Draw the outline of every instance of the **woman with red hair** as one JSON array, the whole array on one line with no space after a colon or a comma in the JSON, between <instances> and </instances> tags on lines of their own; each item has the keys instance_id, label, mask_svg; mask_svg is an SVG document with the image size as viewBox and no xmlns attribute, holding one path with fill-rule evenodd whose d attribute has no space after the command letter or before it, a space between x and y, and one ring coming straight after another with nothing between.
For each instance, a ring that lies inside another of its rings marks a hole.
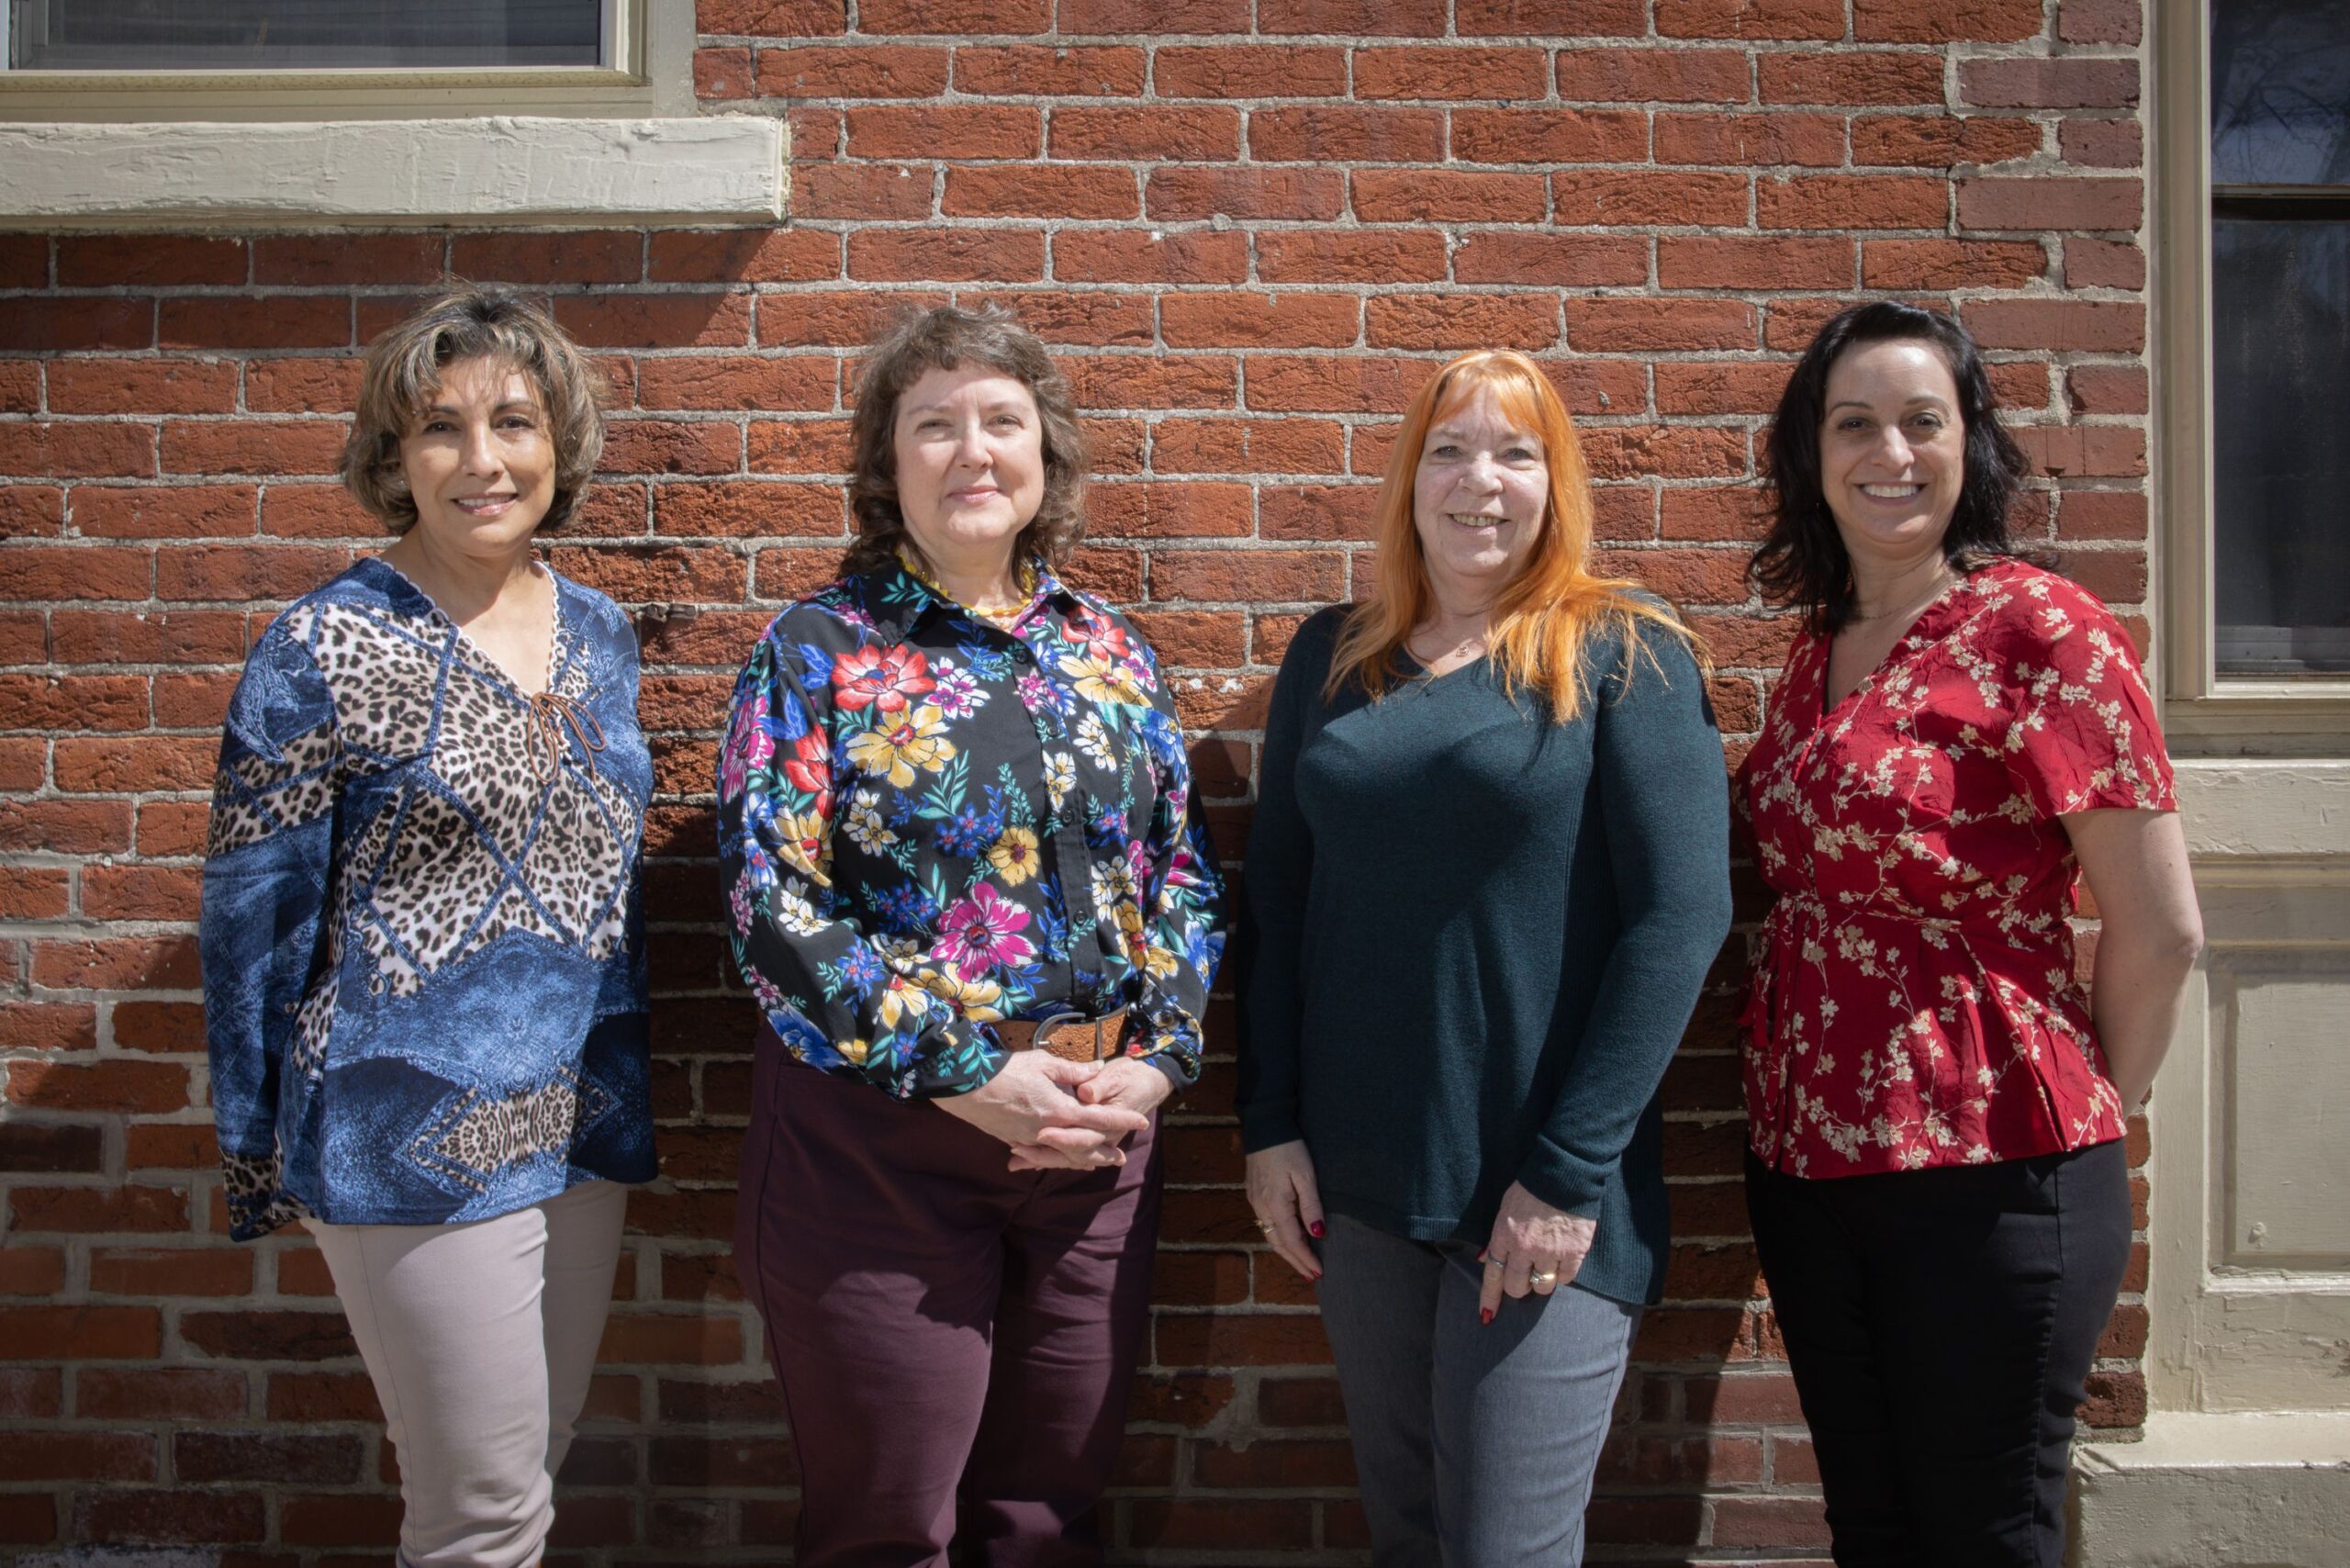
<instances>
[{"instance_id":1,"label":"woman with red hair","mask_svg":"<svg viewBox=\"0 0 2350 1568\"><path fill-rule=\"evenodd\" d=\"M1578 1562L1583 1510L1640 1307L1660 1297L1669 1238L1657 1088L1729 924L1726 770L1699 662L1681 622L1655 598L1592 574L1589 478L1569 416L1541 368L1521 354L1491 351L1456 358L1411 403L1377 503L1377 582L1366 601L1317 613L1292 639L1272 700L1248 861L1239 1099L1250 1202L1270 1245L1319 1290L1351 1428L1377 1564Z\"/></svg>"}]
</instances>

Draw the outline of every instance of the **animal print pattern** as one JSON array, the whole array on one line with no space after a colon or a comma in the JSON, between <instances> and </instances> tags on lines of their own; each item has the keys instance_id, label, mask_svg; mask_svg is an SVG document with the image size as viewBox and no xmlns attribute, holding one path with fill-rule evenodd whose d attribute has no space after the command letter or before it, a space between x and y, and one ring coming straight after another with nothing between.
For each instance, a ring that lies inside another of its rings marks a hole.
<instances>
[{"instance_id":1,"label":"animal print pattern","mask_svg":"<svg viewBox=\"0 0 2350 1568\"><path fill-rule=\"evenodd\" d=\"M440 1171L455 1183L478 1193L487 1189L491 1177L525 1158L569 1150L580 1130L600 1119L611 1107L611 1095L566 1073L538 1089L498 1098L469 1089L457 1093L444 1112L412 1140L407 1154L420 1166Z\"/></svg>"}]
</instances>

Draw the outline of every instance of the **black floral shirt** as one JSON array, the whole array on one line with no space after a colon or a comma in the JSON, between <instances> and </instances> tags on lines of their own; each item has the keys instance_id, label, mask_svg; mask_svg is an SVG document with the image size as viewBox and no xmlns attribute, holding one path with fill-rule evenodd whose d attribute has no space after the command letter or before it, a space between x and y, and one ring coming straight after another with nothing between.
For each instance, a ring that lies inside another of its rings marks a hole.
<instances>
[{"instance_id":1,"label":"black floral shirt","mask_svg":"<svg viewBox=\"0 0 2350 1568\"><path fill-rule=\"evenodd\" d=\"M809 1066L861 1078L901 1098L958 1094L989 1081L1005 1059L992 1023L1132 1008L1123 1047L1188 1084L1198 1076L1201 1018L1223 944L1222 886L1192 793L1180 722L1149 648L1123 617L1038 565L1025 606L1001 625L969 611L901 567L846 577L792 604L770 624L738 677L718 763L718 827L735 959L782 1046Z\"/></svg>"}]
</instances>

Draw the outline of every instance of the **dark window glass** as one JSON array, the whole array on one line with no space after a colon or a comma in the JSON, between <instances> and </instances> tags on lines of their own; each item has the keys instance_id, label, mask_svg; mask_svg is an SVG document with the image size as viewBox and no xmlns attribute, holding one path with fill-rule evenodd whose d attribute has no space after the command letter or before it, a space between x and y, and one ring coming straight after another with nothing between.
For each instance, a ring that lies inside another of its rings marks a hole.
<instances>
[{"instance_id":1,"label":"dark window glass","mask_svg":"<svg viewBox=\"0 0 2350 1568\"><path fill-rule=\"evenodd\" d=\"M2211 9L2212 174L2212 359L2215 653L2218 672L2244 679L2350 675L2350 528L2341 498L2350 493L2350 4L2343 0L2214 0Z\"/></svg>"},{"instance_id":2,"label":"dark window glass","mask_svg":"<svg viewBox=\"0 0 2350 1568\"><path fill-rule=\"evenodd\" d=\"M596 65L602 56L602 0L6 0L10 14L8 66L23 70L233 70L371 68L453 69L488 67Z\"/></svg>"}]
</instances>

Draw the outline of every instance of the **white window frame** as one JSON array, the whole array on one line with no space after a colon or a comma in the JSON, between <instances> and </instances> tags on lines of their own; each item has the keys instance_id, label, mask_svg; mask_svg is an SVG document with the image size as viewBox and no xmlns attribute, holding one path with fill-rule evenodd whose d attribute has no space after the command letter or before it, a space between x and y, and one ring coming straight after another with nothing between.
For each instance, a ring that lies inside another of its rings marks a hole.
<instances>
[{"instance_id":1,"label":"white window frame","mask_svg":"<svg viewBox=\"0 0 2350 1568\"><path fill-rule=\"evenodd\" d=\"M2311 748L2339 754L2350 731L2350 677L2286 680L2221 678L2215 669L2215 528L2221 512L2213 477L2209 0L2179 0L2150 7L2161 112L2156 115L2153 194L2157 206L2156 384L2160 399L2157 513L2165 592L2162 649L2166 728L2177 737L2206 736L2299 755Z\"/></svg>"},{"instance_id":2,"label":"white window frame","mask_svg":"<svg viewBox=\"0 0 2350 1568\"><path fill-rule=\"evenodd\" d=\"M694 0L605 0L612 48L609 64L597 67L490 67L466 72L399 70L69 73L0 71L0 230L268 229L408 226L589 228L634 223L769 224L784 216L788 188L788 128L780 116L702 114L693 93Z\"/></svg>"}]
</instances>

